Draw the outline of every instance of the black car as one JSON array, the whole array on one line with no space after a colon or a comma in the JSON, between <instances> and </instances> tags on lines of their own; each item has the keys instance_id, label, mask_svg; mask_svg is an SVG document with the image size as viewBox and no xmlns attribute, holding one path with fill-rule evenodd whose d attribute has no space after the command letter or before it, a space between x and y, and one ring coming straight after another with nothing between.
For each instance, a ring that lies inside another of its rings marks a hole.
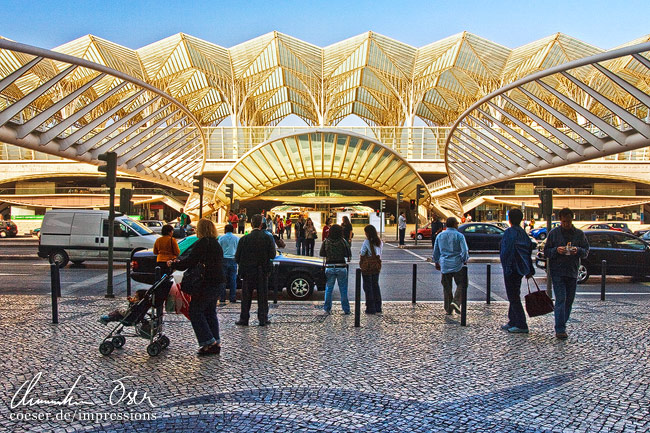
<instances>
[{"instance_id":1,"label":"black car","mask_svg":"<svg viewBox=\"0 0 650 433\"><path fill-rule=\"evenodd\" d=\"M589 255L581 261L578 273L578 283L585 283L590 275L601 275L602 260L607 260L607 275L622 275L642 278L650 275L650 244L630 234L611 230L586 230L585 235L590 247ZM541 268L546 268L546 259L544 255L544 243L540 243L536 259L536 265Z\"/></svg>"},{"instance_id":2,"label":"black car","mask_svg":"<svg viewBox=\"0 0 650 433\"><path fill-rule=\"evenodd\" d=\"M315 286L321 291L325 289L325 268L322 258L288 254L278 251L274 261L274 270L269 281L272 288L277 275L278 288L279 292L286 287L288 296L297 300L305 300L310 299ZM156 258L152 249L136 252L133 256L131 264L132 271L131 276L135 281L152 285L155 281ZM196 236L190 236L178 241L181 257L187 257L198 239Z\"/></svg>"},{"instance_id":3,"label":"black car","mask_svg":"<svg viewBox=\"0 0 650 433\"><path fill-rule=\"evenodd\" d=\"M489 223L467 223L459 226L458 231L463 234L466 240L469 250L478 251L496 251L500 250L500 245L504 230L496 225Z\"/></svg>"},{"instance_id":4,"label":"black car","mask_svg":"<svg viewBox=\"0 0 650 433\"><path fill-rule=\"evenodd\" d=\"M17 234L17 229L18 231L16 224L12 221L0 221L0 237L15 237Z\"/></svg>"}]
</instances>

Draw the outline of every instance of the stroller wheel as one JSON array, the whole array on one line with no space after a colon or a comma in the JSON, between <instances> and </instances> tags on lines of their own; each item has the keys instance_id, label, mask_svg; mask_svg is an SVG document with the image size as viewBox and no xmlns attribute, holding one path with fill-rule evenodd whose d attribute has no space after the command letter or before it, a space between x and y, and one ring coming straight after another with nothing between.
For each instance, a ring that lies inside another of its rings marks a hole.
<instances>
[{"instance_id":1,"label":"stroller wheel","mask_svg":"<svg viewBox=\"0 0 650 433\"><path fill-rule=\"evenodd\" d=\"M112 342L113 346L118 349L123 347L126 341L126 338L122 336L115 336L117 337L113 337Z\"/></svg>"},{"instance_id":2,"label":"stroller wheel","mask_svg":"<svg viewBox=\"0 0 650 433\"><path fill-rule=\"evenodd\" d=\"M156 341L152 343L147 346L147 352L150 356L154 357L158 355L159 355L162 350L161 344Z\"/></svg>"},{"instance_id":3,"label":"stroller wheel","mask_svg":"<svg viewBox=\"0 0 650 433\"><path fill-rule=\"evenodd\" d=\"M161 335L158 341L163 349L165 349L169 346L170 342L169 338L167 336L163 335Z\"/></svg>"},{"instance_id":4,"label":"stroller wheel","mask_svg":"<svg viewBox=\"0 0 650 433\"><path fill-rule=\"evenodd\" d=\"M100 344L99 350L101 354L106 356L111 354L114 349L114 346L112 342L108 341L104 341L104 342Z\"/></svg>"}]
</instances>

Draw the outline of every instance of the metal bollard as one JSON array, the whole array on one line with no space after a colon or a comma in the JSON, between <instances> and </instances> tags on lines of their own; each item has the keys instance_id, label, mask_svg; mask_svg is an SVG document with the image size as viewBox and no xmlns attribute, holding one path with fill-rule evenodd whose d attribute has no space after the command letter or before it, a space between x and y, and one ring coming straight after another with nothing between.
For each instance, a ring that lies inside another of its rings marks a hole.
<instances>
[{"instance_id":1,"label":"metal bollard","mask_svg":"<svg viewBox=\"0 0 650 433\"><path fill-rule=\"evenodd\" d=\"M278 263L274 263L273 282L274 289L273 292L273 304L277 304L278 300L278 273L279 265Z\"/></svg>"},{"instance_id":2,"label":"metal bollard","mask_svg":"<svg viewBox=\"0 0 650 433\"><path fill-rule=\"evenodd\" d=\"M50 265L51 271L51 287L52 309L52 324L59 324L58 317L58 298L57 296L60 291L60 277L58 265L57 263L53 263Z\"/></svg>"},{"instance_id":3,"label":"metal bollard","mask_svg":"<svg viewBox=\"0 0 650 433\"><path fill-rule=\"evenodd\" d=\"M126 285L127 297L130 297L132 288L131 281L131 262L130 260L126 262Z\"/></svg>"},{"instance_id":4,"label":"metal bollard","mask_svg":"<svg viewBox=\"0 0 650 433\"><path fill-rule=\"evenodd\" d=\"M161 267L160 266L156 266L155 269L155 280L158 281L161 279L162 275Z\"/></svg>"},{"instance_id":5,"label":"metal bollard","mask_svg":"<svg viewBox=\"0 0 650 433\"><path fill-rule=\"evenodd\" d=\"M355 308L354 327L360 327L360 314L361 306L360 302L361 292L361 270L357 268L356 272L355 287Z\"/></svg>"},{"instance_id":6,"label":"metal bollard","mask_svg":"<svg viewBox=\"0 0 650 433\"><path fill-rule=\"evenodd\" d=\"M606 260L602 260L601 265L601 298L600 296L601 301L605 301L606 283L606 278L607 262Z\"/></svg>"},{"instance_id":7,"label":"metal bollard","mask_svg":"<svg viewBox=\"0 0 650 433\"><path fill-rule=\"evenodd\" d=\"M487 264L486 283L486 304L490 304L491 302L491 264Z\"/></svg>"},{"instance_id":8,"label":"metal bollard","mask_svg":"<svg viewBox=\"0 0 650 433\"><path fill-rule=\"evenodd\" d=\"M463 275L462 279L463 283L461 287L461 320L460 322L461 326L466 326L467 312L467 297L468 275L468 270L467 266L463 266L462 271Z\"/></svg>"},{"instance_id":9,"label":"metal bollard","mask_svg":"<svg viewBox=\"0 0 650 433\"><path fill-rule=\"evenodd\" d=\"M416 304L416 300L417 282L417 264L413 263L412 274L412 304Z\"/></svg>"}]
</instances>

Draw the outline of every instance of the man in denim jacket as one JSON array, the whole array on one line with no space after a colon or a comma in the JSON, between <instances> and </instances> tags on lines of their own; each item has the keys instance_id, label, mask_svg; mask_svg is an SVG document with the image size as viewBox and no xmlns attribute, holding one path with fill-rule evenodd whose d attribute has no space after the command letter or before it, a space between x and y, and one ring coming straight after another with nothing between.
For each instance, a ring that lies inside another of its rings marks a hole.
<instances>
[{"instance_id":1,"label":"man in denim jacket","mask_svg":"<svg viewBox=\"0 0 650 433\"><path fill-rule=\"evenodd\" d=\"M508 323L500 327L511 333L528 333L528 327L524 310L521 302L520 293L521 282L523 277L530 278L534 275L534 270L531 257L533 244L529 237L521 226L523 215L521 209L511 209L508 214L511 227L506 230L501 240L500 257L503 270L505 287L509 302Z\"/></svg>"},{"instance_id":2,"label":"man in denim jacket","mask_svg":"<svg viewBox=\"0 0 650 433\"><path fill-rule=\"evenodd\" d=\"M569 208L564 208L558 212L561 224L550 232L546 242L544 252L550 271L555 298L555 327L556 337L563 340L569 337L566 332L566 323L569 318L576 292L578 272L581 258L587 258L589 251L589 244L583 232L572 225L574 214Z\"/></svg>"}]
</instances>

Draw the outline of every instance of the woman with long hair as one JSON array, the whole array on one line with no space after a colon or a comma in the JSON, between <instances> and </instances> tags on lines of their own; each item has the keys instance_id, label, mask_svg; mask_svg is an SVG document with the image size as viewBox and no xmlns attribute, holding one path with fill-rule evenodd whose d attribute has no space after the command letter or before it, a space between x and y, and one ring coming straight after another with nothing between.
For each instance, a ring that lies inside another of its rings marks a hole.
<instances>
[{"instance_id":1,"label":"woman with long hair","mask_svg":"<svg viewBox=\"0 0 650 433\"><path fill-rule=\"evenodd\" d=\"M223 251L217 239L217 231L213 222L204 218L197 223L196 234L199 240L195 243L189 256L180 260L169 261L168 265L180 270L184 270L199 263L205 266L203 284L200 291L192 296L189 307L189 317L200 348L198 352L200 356L220 353L221 349L218 318L216 312L216 306L219 292L218 288L220 284L224 282L223 263Z\"/></svg>"},{"instance_id":2,"label":"woman with long hair","mask_svg":"<svg viewBox=\"0 0 650 433\"><path fill-rule=\"evenodd\" d=\"M328 238L331 225L331 218L327 217L329 218L326 218L325 225L323 226L322 233L322 239L323 241Z\"/></svg>"},{"instance_id":3,"label":"woman with long hair","mask_svg":"<svg viewBox=\"0 0 650 433\"><path fill-rule=\"evenodd\" d=\"M307 218L305 225L305 244L306 248L305 255L309 256L313 256L314 254L315 238L316 240L317 234L316 229L311 218Z\"/></svg>"},{"instance_id":4,"label":"woman with long hair","mask_svg":"<svg viewBox=\"0 0 650 433\"><path fill-rule=\"evenodd\" d=\"M323 309L326 314L330 314L332 306L332 294L336 281L338 285L341 295L341 306L345 315L350 314L350 306L347 293L348 291L348 265L345 263L347 258L348 264L351 258L351 252L348 242L343 239L341 225L335 224L330 227L329 237L321 244L319 256L326 258L325 266L326 286Z\"/></svg>"},{"instance_id":5,"label":"woman with long hair","mask_svg":"<svg viewBox=\"0 0 650 433\"><path fill-rule=\"evenodd\" d=\"M374 314L382 312L382 302L379 284L379 271L371 273L362 273L363 283L363 288L365 293L366 303L365 314ZM372 225L367 225L364 229L366 238L361 246L360 256L381 256L383 244L377 233L376 228Z\"/></svg>"},{"instance_id":6,"label":"woman with long hair","mask_svg":"<svg viewBox=\"0 0 650 433\"><path fill-rule=\"evenodd\" d=\"M348 216L343 216L341 225L343 232L343 237L351 246L351 242L354 235L352 226L350 220Z\"/></svg>"}]
</instances>

